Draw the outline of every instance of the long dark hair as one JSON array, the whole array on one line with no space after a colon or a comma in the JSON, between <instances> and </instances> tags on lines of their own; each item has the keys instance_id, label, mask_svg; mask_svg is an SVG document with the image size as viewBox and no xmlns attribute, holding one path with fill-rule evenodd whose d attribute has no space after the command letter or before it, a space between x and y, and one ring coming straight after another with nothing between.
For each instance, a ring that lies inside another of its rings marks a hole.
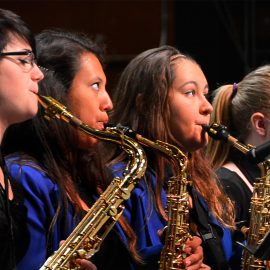
<instances>
[{"instance_id":1,"label":"long dark hair","mask_svg":"<svg viewBox=\"0 0 270 270\"><path fill-rule=\"evenodd\" d=\"M68 201L71 200L74 205L76 216L82 212L82 208L79 201L77 189L77 185L81 185L86 188L89 194L98 194L100 190L104 190L108 184L109 180L104 171L105 166L103 166L98 154L97 148L85 149L78 149L78 134L74 128L60 121L46 121L42 115L42 109L41 107L36 117L21 124L15 125L7 130L3 142L3 148L5 154L19 153L21 157L20 162L22 164L29 160L34 160L40 167L40 169L45 171L54 182L58 184L60 192L60 199L55 216L51 223L49 235L51 237L52 229L60 213L64 209L64 217L67 212ZM67 103L66 97L71 83L80 67L80 57L83 52L91 52L101 59L101 52L98 46L84 34L65 32L58 30L51 30L43 32L37 36L37 52L38 62L48 69L45 73L45 79L40 83L39 92L42 95L51 96L66 105Z\"/></svg>"},{"instance_id":2,"label":"long dark hair","mask_svg":"<svg viewBox=\"0 0 270 270\"><path fill-rule=\"evenodd\" d=\"M33 159L40 164L54 182L58 184L61 198L57 210L56 214L50 225L50 234L51 236L53 226L62 209L67 212L68 201L71 200L78 216L82 211L77 194L78 194L76 186L81 185L87 193L85 199L93 194L99 195L104 191L110 182L106 168L100 157L98 145L89 149L78 149L79 141L78 134L74 128L61 121L46 121L42 115L42 108L40 108L38 115L33 119L15 127L7 133L4 145L5 153L9 153L20 152L25 160ZM80 66L80 56L86 52L92 52L103 64L103 50L88 37L84 34L80 33L67 32L59 30L47 30L36 36L37 44L37 54L38 64L42 66L46 76L40 84L39 92L41 95L50 96L61 102L62 104L67 105L67 95L73 80ZM129 242L131 253L135 259L140 260L135 249L135 237L134 233L125 220L121 218L120 223L127 235Z\"/></svg>"},{"instance_id":3,"label":"long dark hair","mask_svg":"<svg viewBox=\"0 0 270 270\"><path fill-rule=\"evenodd\" d=\"M34 53L35 53L35 42L34 37L32 33L29 29L27 25L21 18L21 17L9 10L0 9L0 52L5 48L10 41L13 35L20 37L28 43L31 47Z\"/></svg>"},{"instance_id":4,"label":"long dark hair","mask_svg":"<svg viewBox=\"0 0 270 270\"><path fill-rule=\"evenodd\" d=\"M115 123L120 123L123 125L129 126L151 140L160 140L174 144L181 148L181 142L177 141L171 133L169 128L170 114L168 98L168 92L172 85L175 78L174 65L180 63L183 59L197 63L192 57L183 54L175 48L170 46L164 46L148 50L135 57L126 67L121 76L118 84L112 96L114 108L110 119ZM215 217L224 224L233 225L233 206L223 193L216 181L214 175L209 165L203 158L201 151L197 151L192 154L192 158L189 165L189 169L193 183L206 200ZM166 217L161 201L161 191L167 166L166 161L160 154L148 150L148 157L149 163L155 171L157 176L156 199L157 206L164 219ZM226 211L224 210L226 205Z\"/></svg>"}]
</instances>

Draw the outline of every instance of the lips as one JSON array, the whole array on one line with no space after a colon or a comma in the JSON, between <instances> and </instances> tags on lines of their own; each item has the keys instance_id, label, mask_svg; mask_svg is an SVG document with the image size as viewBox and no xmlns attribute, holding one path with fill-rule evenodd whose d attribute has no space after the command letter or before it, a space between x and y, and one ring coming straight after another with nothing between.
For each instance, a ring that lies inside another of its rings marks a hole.
<instances>
[{"instance_id":1,"label":"lips","mask_svg":"<svg viewBox=\"0 0 270 270\"><path fill-rule=\"evenodd\" d=\"M209 125L209 121L206 121L197 123L195 124L201 126Z\"/></svg>"},{"instance_id":2,"label":"lips","mask_svg":"<svg viewBox=\"0 0 270 270\"><path fill-rule=\"evenodd\" d=\"M35 94L38 94L38 89L31 89L30 91Z\"/></svg>"},{"instance_id":3,"label":"lips","mask_svg":"<svg viewBox=\"0 0 270 270\"><path fill-rule=\"evenodd\" d=\"M101 130L105 129L104 128L104 124L106 123L102 122L97 122L96 129Z\"/></svg>"}]
</instances>

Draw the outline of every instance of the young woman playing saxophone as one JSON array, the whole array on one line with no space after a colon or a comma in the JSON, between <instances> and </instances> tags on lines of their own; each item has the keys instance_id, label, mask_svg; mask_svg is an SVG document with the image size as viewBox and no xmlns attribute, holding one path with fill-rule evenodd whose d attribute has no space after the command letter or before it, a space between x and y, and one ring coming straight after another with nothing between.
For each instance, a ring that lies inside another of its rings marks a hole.
<instances>
[{"instance_id":1,"label":"young woman playing saxophone","mask_svg":"<svg viewBox=\"0 0 270 270\"><path fill-rule=\"evenodd\" d=\"M189 179L193 182L193 188L189 191L192 197L190 215L194 234L200 235L203 239L204 259L202 264L193 265L194 254L184 260L187 269L208 269L207 263L214 269L228 269L233 256L231 236L231 230L234 226L233 207L231 201L227 198L218 185L209 164L203 159L199 150L207 144L208 136L201 126L209 123L212 107L206 98L209 89L207 81L199 65L190 57L181 53L175 48L168 46L163 46L145 51L137 56L127 65L113 94L113 101L115 105L111 118L113 123L120 123L125 126L129 126L140 134L154 141L158 140L172 144L178 147L185 153L191 153L192 157L189 161L187 172ZM146 264L144 269L158 269L159 256L163 245L158 232L165 227L167 218L165 210L166 202L166 192L168 185L168 180L172 173L170 165L163 155L152 149L146 149L149 166L144 178L133 192L124 212L125 217L138 236L138 249ZM121 175L121 168L124 160L114 151L112 165L116 174ZM202 224L202 215L206 221ZM198 211L203 214L198 217Z\"/></svg>"},{"instance_id":2,"label":"young woman playing saxophone","mask_svg":"<svg viewBox=\"0 0 270 270\"><path fill-rule=\"evenodd\" d=\"M109 172L103 164L100 155L100 150L97 144L97 139L89 136L60 121L46 121L41 112L34 120L10 130L5 140L5 152L14 154L9 156L8 163L12 174L22 186L26 195L25 204L28 209L28 226L30 230L30 245L25 256L18 265L16 269L38 269L44 264L46 259L59 247L59 241L65 239L70 234L81 219L87 209L91 206L110 183ZM101 131L108 120L107 111L112 109L112 104L105 87L106 81L102 65L102 59L99 48L90 40L85 35L57 30L47 30L37 36L37 56L39 64L47 69L45 78L40 86L40 94L52 97L64 104L72 113L90 127ZM91 259L98 269L121 269L125 270L138 269L141 265L141 258L138 253L135 234L125 219L121 219L105 239L99 252ZM195 267L201 262L202 252L198 247L200 241L193 241L193 248L190 260ZM21 134L16 140L16 144L10 143L16 134Z\"/></svg>"},{"instance_id":3,"label":"young woman playing saxophone","mask_svg":"<svg viewBox=\"0 0 270 270\"><path fill-rule=\"evenodd\" d=\"M81 133L72 127L59 121L46 121L40 111L36 118L9 130L4 140L4 152L10 154L7 162L10 172L14 178L21 186L25 195L24 202L28 212L27 223L30 234L30 243L25 255L17 265L17 269L39 269L53 252L58 249L61 240L65 240L98 196L101 190L105 188L107 182L106 172L97 153L97 139L91 137ZM107 111L112 109L112 103L105 88L106 80L101 62L101 53L100 48L84 35L60 31L46 31L37 36L37 54L38 62L50 70L40 86L40 94L50 95L69 106L73 112L90 126L99 130L104 128L104 124L108 121ZM121 243L117 233L113 233L109 238L125 255L126 249ZM103 264L111 265L112 261L108 255L107 261L103 259ZM84 260L80 262L83 269L88 262ZM92 263L91 269L97 269ZM106 255L107 249L101 250ZM95 266L101 267L98 261ZM112 251L112 256L116 255Z\"/></svg>"}]
</instances>

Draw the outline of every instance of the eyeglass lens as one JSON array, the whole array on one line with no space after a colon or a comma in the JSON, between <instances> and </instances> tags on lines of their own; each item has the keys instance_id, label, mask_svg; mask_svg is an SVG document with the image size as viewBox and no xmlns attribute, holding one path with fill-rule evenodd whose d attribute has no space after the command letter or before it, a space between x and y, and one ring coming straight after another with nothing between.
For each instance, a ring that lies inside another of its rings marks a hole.
<instances>
[{"instance_id":1,"label":"eyeglass lens","mask_svg":"<svg viewBox=\"0 0 270 270\"><path fill-rule=\"evenodd\" d=\"M1 51L0 56L26 56L22 58L18 58L18 64L22 69L23 71L28 72L34 67L35 61L35 56L33 52L31 51L26 50L26 51L8 52L2 52Z\"/></svg>"}]
</instances>

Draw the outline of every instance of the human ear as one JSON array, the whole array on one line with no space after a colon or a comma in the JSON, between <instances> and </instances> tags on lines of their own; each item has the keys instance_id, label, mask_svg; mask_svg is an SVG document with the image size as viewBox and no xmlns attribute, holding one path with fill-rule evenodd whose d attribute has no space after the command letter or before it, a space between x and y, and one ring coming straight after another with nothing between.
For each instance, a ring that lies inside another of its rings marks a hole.
<instances>
[{"instance_id":1,"label":"human ear","mask_svg":"<svg viewBox=\"0 0 270 270\"><path fill-rule=\"evenodd\" d=\"M252 114L251 118L250 118L252 130L256 132L259 135L263 137L265 137L267 134L267 129L268 123L267 118L264 116L265 115L259 112L255 112L257 113Z\"/></svg>"}]
</instances>

